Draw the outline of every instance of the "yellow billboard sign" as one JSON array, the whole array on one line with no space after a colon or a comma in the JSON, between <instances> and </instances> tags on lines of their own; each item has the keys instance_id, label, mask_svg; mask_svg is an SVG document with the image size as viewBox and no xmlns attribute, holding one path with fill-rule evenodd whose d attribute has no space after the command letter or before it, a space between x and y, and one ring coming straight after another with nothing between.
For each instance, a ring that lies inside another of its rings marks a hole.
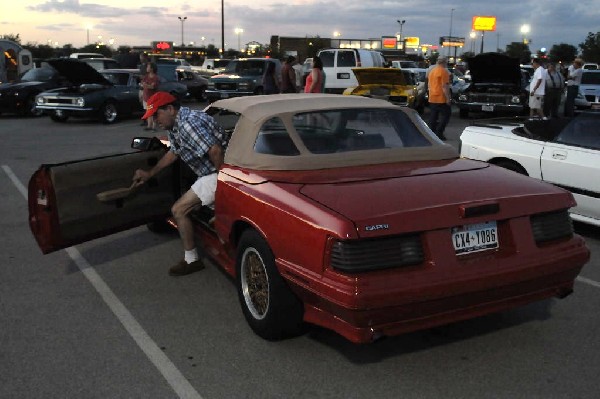
<instances>
[{"instance_id":1,"label":"yellow billboard sign","mask_svg":"<svg viewBox=\"0 0 600 399\"><path fill-rule=\"evenodd\" d=\"M479 31L496 31L496 16L474 16L472 19L472 30Z\"/></svg>"},{"instance_id":2,"label":"yellow billboard sign","mask_svg":"<svg viewBox=\"0 0 600 399\"><path fill-rule=\"evenodd\" d=\"M405 37L404 40L406 48L419 48L420 41L419 37Z\"/></svg>"}]
</instances>

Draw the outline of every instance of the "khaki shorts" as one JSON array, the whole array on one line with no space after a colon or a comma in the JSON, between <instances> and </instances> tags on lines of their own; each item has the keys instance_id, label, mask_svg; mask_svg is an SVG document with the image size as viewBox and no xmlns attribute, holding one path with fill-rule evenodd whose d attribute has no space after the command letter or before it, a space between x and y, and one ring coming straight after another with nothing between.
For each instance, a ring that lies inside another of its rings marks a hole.
<instances>
[{"instance_id":1,"label":"khaki shorts","mask_svg":"<svg viewBox=\"0 0 600 399\"><path fill-rule=\"evenodd\" d=\"M532 109L542 109L543 104L543 100L544 96L537 95L531 96L530 94L529 101L529 107Z\"/></svg>"},{"instance_id":2,"label":"khaki shorts","mask_svg":"<svg viewBox=\"0 0 600 399\"><path fill-rule=\"evenodd\" d=\"M214 173L209 175L199 177L191 187L192 191L197 195L201 202L205 206L209 206L213 204L215 200L215 195L217 183L217 179L218 173Z\"/></svg>"}]
</instances>

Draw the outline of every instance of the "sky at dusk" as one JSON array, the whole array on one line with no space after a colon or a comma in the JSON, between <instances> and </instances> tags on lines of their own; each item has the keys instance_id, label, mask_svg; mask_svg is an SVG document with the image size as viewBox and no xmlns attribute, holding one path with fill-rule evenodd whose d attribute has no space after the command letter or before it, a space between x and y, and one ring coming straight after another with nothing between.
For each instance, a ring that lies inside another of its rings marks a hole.
<instances>
[{"instance_id":1,"label":"sky at dusk","mask_svg":"<svg viewBox=\"0 0 600 399\"><path fill-rule=\"evenodd\" d=\"M299 37L313 36L332 37L334 31L340 32L342 39L370 39L396 35L400 29L399 19L406 21L402 26L402 36L419 37L421 43L438 44L440 36L466 37L466 51L471 49L470 31L473 16L497 16L497 28L495 32L485 32L484 51L494 51L498 45L503 49L508 43L522 40L521 26L527 23L530 27L531 50L536 51L542 47L550 48L554 44L565 43L577 46L584 41L589 32L600 32L600 2L596 0L567 1L563 0L482 0L448 1L426 0L415 1L337 0L225 0L225 40L227 48L237 48L238 39L242 44L251 41L268 43L272 35ZM217 0L203 1L155 1L49 0L43 1L15 0L3 0L0 9L0 34L19 34L22 42L47 43L69 44L79 47L98 40L99 34L104 42L114 38L115 45L149 45L151 41L162 40L181 43L181 23L178 17L188 17L183 24L185 42L205 43L221 47L221 2ZM244 30L239 37L234 32L237 27ZM480 38L474 45L474 49L480 49Z\"/></svg>"}]
</instances>

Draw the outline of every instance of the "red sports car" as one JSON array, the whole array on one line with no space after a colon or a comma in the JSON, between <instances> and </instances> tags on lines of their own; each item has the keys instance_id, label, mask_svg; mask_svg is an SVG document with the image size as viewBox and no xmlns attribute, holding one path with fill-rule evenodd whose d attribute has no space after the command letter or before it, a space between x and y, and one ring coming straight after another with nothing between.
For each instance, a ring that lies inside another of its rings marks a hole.
<instances>
[{"instance_id":1,"label":"red sports car","mask_svg":"<svg viewBox=\"0 0 600 399\"><path fill-rule=\"evenodd\" d=\"M568 209L576 204L570 192L486 163L458 158L456 151L436 138L415 111L395 106L386 101L354 96L292 94L246 97L217 101L206 109L231 135L223 166L219 173L215 207L195 210L196 230L207 256L235 278L244 315L255 333L267 339L277 339L299 333L306 322L332 329L352 341L360 343L508 309L550 297L564 297L572 292L573 282L590 255L583 239L574 234ZM190 184L190 172L180 164L163 173L133 194L113 195L116 188L129 186L135 168L153 166L167 149L158 139L134 138L133 152L87 160L40 166L29 182L29 224L44 254L147 222L169 219L170 205Z\"/></svg>"}]
</instances>

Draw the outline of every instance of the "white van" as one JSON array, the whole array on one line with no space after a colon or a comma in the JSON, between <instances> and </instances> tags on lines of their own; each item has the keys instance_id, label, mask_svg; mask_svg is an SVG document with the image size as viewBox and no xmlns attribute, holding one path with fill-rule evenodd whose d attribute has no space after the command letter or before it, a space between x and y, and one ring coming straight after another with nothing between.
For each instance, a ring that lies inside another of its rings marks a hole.
<instances>
[{"instance_id":1,"label":"white van","mask_svg":"<svg viewBox=\"0 0 600 399\"><path fill-rule=\"evenodd\" d=\"M351 68L366 67L385 67L385 60L383 56L379 51L359 49L323 49L317 53L323 64L323 70L325 74L325 93L342 94L346 88L358 86L358 82Z\"/></svg>"}]
</instances>

